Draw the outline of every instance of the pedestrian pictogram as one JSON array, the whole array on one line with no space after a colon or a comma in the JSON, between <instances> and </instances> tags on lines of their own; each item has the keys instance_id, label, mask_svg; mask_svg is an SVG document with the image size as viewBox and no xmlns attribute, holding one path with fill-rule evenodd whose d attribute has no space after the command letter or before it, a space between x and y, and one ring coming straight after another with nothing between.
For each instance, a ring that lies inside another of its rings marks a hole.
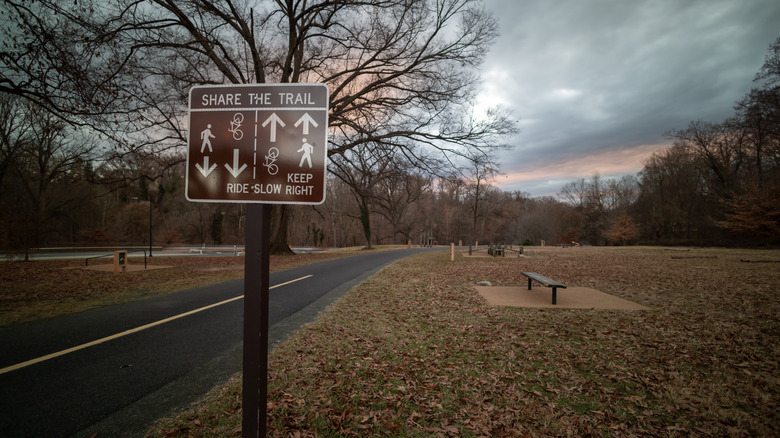
<instances>
[{"instance_id":1,"label":"pedestrian pictogram","mask_svg":"<svg viewBox=\"0 0 780 438\"><path fill-rule=\"evenodd\" d=\"M208 147L209 152L213 152L212 146L210 140L210 139L215 137L211 132L211 124L208 124L206 129L201 132L202 145L201 148L201 153L203 153L205 148Z\"/></svg>"},{"instance_id":2,"label":"pedestrian pictogram","mask_svg":"<svg viewBox=\"0 0 780 438\"><path fill-rule=\"evenodd\" d=\"M247 202L289 204L321 204L325 198L329 92L325 84L252 84L224 86L197 86L190 89L190 109L189 116L190 136L187 155L186 196L190 201L217 202Z\"/></svg>"},{"instance_id":3,"label":"pedestrian pictogram","mask_svg":"<svg viewBox=\"0 0 780 438\"><path fill-rule=\"evenodd\" d=\"M308 162L308 167L311 168L312 166L311 158L311 154L313 151L313 146L308 143L306 138L303 138L303 144L301 148L296 152L303 152L301 160L298 167L303 167L304 162Z\"/></svg>"}]
</instances>

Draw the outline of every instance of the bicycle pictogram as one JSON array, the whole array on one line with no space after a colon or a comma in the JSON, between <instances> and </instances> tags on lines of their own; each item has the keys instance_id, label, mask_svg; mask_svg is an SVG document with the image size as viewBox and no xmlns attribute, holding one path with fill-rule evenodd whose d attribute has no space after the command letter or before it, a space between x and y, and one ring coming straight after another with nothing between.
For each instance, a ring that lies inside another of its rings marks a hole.
<instances>
[{"instance_id":1,"label":"bicycle pictogram","mask_svg":"<svg viewBox=\"0 0 780 438\"><path fill-rule=\"evenodd\" d=\"M234 113L233 119L230 123L231 127L227 130L232 133L235 140L241 140L243 136L243 131L239 130L244 119L244 115L241 113Z\"/></svg>"},{"instance_id":2,"label":"bicycle pictogram","mask_svg":"<svg viewBox=\"0 0 780 438\"><path fill-rule=\"evenodd\" d=\"M262 164L267 167L269 175L275 175L278 171L278 167L275 163L279 155L279 151L275 146L269 149L267 156L265 154L265 162Z\"/></svg>"}]
</instances>

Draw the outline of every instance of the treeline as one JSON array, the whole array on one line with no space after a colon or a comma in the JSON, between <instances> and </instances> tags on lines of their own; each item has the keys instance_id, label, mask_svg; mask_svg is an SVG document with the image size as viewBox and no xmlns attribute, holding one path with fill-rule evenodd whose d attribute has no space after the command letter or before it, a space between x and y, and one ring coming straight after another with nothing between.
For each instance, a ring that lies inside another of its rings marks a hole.
<instances>
[{"instance_id":1,"label":"treeline","mask_svg":"<svg viewBox=\"0 0 780 438\"><path fill-rule=\"evenodd\" d=\"M640 174L640 195L630 213L640 226L642 238L653 241L711 242L730 242L740 238L755 243L776 242L780 234L780 106L780 37L771 46L763 66L754 79L757 84L743 99L736 103L734 115L721 123L691 122L687 128L670 132L674 146L651 156Z\"/></svg>"},{"instance_id":2,"label":"treeline","mask_svg":"<svg viewBox=\"0 0 780 438\"><path fill-rule=\"evenodd\" d=\"M548 244L577 242L595 244L780 244L780 38L771 47L763 67L756 76L757 86L735 105L734 116L720 123L691 122L687 128L669 132L674 145L651 156L637 175L612 180L598 175L567 183L557 197L533 198L525 192L503 192L490 183L495 171L490 160L480 162L477 154L471 171L439 176L395 151L376 147L331 157L326 203L318 206L293 206L284 210L290 245L345 246L397 243L479 243ZM184 156L179 152L126 151L120 160L110 159L95 136L18 97L2 93L0 105L0 248L16 254L51 245L105 245L146 246L151 232L154 245L179 244L243 244L246 227L245 210L242 204L189 203L184 196Z\"/></svg>"},{"instance_id":3,"label":"treeline","mask_svg":"<svg viewBox=\"0 0 780 438\"><path fill-rule=\"evenodd\" d=\"M497 243L588 243L596 245L650 244L743 245L775 245L780 243L780 41L779 37L769 48L764 64L754 79L755 87L735 105L733 116L719 123L693 121L686 128L668 132L672 146L651 156L637 175L611 180L597 175L565 184L557 198L533 198L522 192L505 193L486 183L479 167L463 178L429 180L408 174L372 185L364 185L357 192L352 178L341 178L350 188L333 185L337 201L330 201L327 208L301 212L299 222L331 224L333 245L359 244L361 235L377 243L413 241L422 243L432 236L441 243L478 241ZM369 209L373 230L370 235L351 228L345 218L362 218ZM311 232L299 228L293 241L305 242Z\"/></svg>"}]
</instances>

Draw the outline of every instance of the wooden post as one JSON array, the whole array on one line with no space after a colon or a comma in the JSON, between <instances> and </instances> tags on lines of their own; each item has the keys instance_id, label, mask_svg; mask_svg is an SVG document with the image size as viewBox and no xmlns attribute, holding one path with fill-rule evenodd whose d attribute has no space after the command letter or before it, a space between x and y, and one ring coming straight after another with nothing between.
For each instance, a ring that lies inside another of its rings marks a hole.
<instances>
[{"instance_id":1,"label":"wooden post","mask_svg":"<svg viewBox=\"0 0 780 438\"><path fill-rule=\"evenodd\" d=\"M127 251L114 251L114 273L122 272L126 272L127 260Z\"/></svg>"},{"instance_id":2,"label":"wooden post","mask_svg":"<svg viewBox=\"0 0 780 438\"><path fill-rule=\"evenodd\" d=\"M246 245L244 291L243 375L242 437L247 438L266 437L267 397L267 372L269 275L270 225L270 204L247 204L246 213L247 225L245 241Z\"/></svg>"},{"instance_id":3,"label":"wooden post","mask_svg":"<svg viewBox=\"0 0 780 438\"><path fill-rule=\"evenodd\" d=\"M451 261L454 261L455 257L455 249L454 251L455 246L454 242L452 243L451 244L451 252L450 250Z\"/></svg>"}]
</instances>

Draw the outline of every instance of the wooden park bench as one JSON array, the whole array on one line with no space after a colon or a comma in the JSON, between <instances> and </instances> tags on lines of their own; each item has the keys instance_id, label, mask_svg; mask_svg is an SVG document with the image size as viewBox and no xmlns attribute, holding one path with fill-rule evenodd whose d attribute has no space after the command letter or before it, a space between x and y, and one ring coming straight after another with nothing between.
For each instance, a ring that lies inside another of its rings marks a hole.
<instances>
[{"instance_id":1,"label":"wooden park bench","mask_svg":"<svg viewBox=\"0 0 780 438\"><path fill-rule=\"evenodd\" d=\"M566 288L567 286L561 283L551 279L547 277L534 272L522 272L522 274L528 278L528 290L532 290L532 280L547 287L552 287L552 304L555 305L557 304L557 288Z\"/></svg>"}]
</instances>

